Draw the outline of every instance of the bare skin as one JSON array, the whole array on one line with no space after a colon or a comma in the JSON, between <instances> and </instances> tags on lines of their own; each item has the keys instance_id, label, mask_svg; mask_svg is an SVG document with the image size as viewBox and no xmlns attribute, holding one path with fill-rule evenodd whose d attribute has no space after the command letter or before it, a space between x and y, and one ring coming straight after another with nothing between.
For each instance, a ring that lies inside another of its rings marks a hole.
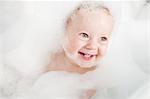
<instances>
[{"instance_id":1,"label":"bare skin","mask_svg":"<svg viewBox=\"0 0 150 99\"><path fill-rule=\"evenodd\" d=\"M52 63L52 64L48 66L48 71L64 71L77 73L81 74L85 74L87 72L92 71L96 69L96 65L95 67L87 68L82 68L78 66L71 66L72 64L71 65L69 61L68 63L68 60L64 58L65 54L64 52L58 52L60 53L55 53L55 54L52 60L56 61L54 62L56 63ZM62 64L61 66L59 65ZM66 65L63 65L64 64Z\"/></svg>"},{"instance_id":2,"label":"bare skin","mask_svg":"<svg viewBox=\"0 0 150 99\"><path fill-rule=\"evenodd\" d=\"M50 63L48 67L48 71L64 71L81 74L84 74L90 71L94 71L96 69L96 65L97 61L101 61L100 60L105 54L107 48L108 42L109 37L111 32L113 28L113 20L112 16L107 13L106 10L100 10L100 12L91 12L87 14L86 11L81 13L76 12L75 22L73 19L72 21L68 23L67 29L66 38L68 41L66 41L66 49L64 49L60 52L58 52L52 55L52 63ZM91 98L96 92L96 90L94 89L83 90L83 97L80 99L91 99ZM66 55L71 55L71 58ZM89 53L88 54L88 55L85 54ZM91 57L88 56L91 55ZM81 53L82 51L82 55Z\"/></svg>"}]
</instances>

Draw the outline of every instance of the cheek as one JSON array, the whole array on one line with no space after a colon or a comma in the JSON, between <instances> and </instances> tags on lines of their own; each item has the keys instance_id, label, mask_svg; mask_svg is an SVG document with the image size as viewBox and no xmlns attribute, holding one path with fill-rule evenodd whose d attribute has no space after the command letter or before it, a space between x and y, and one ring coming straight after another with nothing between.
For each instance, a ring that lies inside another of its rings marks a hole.
<instances>
[{"instance_id":1,"label":"cheek","mask_svg":"<svg viewBox=\"0 0 150 99\"><path fill-rule=\"evenodd\" d=\"M82 48L83 44L84 45L82 41L79 40L74 38L75 39L70 39L67 41L66 42L66 48L67 52L72 53L72 54L78 52L78 50Z\"/></svg>"},{"instance_id":2,"label":"cheek","mask_svg":"<svg viewBox=\"0 0 150 99\"><path fill-rule=\"evenodd\" d=\"M103 56L104 56L107 50L108 45L107 47L107 45L102 45L100 49L100 55Z\"/></svg>"}]
</instances>

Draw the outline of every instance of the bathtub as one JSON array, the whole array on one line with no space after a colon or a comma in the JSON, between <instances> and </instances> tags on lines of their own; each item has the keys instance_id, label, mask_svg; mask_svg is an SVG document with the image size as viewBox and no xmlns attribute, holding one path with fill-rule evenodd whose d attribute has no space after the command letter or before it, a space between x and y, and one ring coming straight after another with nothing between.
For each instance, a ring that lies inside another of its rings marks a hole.
<instances>
[{"instance_id":1,"label":"bathtub","mask_svg":"<svg viewBox=\"0 0 150 99\"><path fill-rule=\"evenodd\" d=\"M23 81L27 81L28 82L27 78L31 78L28 84L23 84L25 86L31 86L33 80L37 79L37 76L39 76L44 68L42 64L47 64L48 60L47 59L47 53L44 53L44 51L48 51L55 50L56 46L52 43L57 41L59 46L62 42L58 42L62 36L62 33L58 30L63 30L63 27L62 27L64 20L67 15L79 2L56 2L52 1L50 2L46 1L34 2L27 2L15 1L11 3L8 1L0 1L0 12L2 16L0 20L2 23L0 30L1 31L0 35L4 38L2 46L3 55L2 59L3 64L1 66L3 69L0 69L4 72L7 72L6 83L4 80L0 87L4 85L8 88L8 86L12 84L16 86L9 90L6 90L6 96L13 94L17 85L17 81L23 77L24 77ZM145 19L145 14L141 13L146 10L144 9L141 11L141 6L145 3L144 0L140 2L120 2L122 10L118 10L121 16L118 29L114 36L115 39L112 39L112 46L110 48L111 51L108 53L111 55L106 56L106 61L103 62L111 64L116 65L118 59L120 64L124 63L124 65L115 67L110 66L110 69L107 68L108 72L109 72L106 76L110 77L111 81L115 81L113 82L121 84L107 90L111 98L114 97L113 99L146 99L150 98L150 96L144 91L148 90L143 86L150 86L149 78L150 70L149 65L150 65L149 61L150 57L149 51L150 45L149 46L150 35L148 34L149 28L148 29L149 23L149 18ZM50 31L56 33L49 36ZM150 9L145 11L149 14ZM49 13L54 11L55 8L56 13ZM49 45L54 45L52 49ZM0 78L4 78L3 73ZM140 13L141 17L138 17ZM133 66L131 67L125 67L127 66ZM21 84L18 86L22 86L22 82ZM116 5L116 9L118 9ZM56 38L55 36L57 34ZM114 61L111 60L114 59ZM8 67L4 68L3 67Z\"/></svg>"}]
</instances>

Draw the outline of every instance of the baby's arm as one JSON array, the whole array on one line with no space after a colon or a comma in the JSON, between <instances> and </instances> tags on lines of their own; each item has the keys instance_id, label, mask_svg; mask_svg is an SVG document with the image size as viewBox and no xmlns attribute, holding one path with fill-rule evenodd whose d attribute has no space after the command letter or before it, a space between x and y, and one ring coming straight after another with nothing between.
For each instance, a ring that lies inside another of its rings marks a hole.
<instances>
[{"instance_id":1,"label":"baby's arm","mask_svg":"<svg viewBox=\"0 0 150 99\"><path fill-rule=\"evenodd\" d=\"M94 96L96 92L96 90L88 89L90 90L85 90L83 95L81 99L91 99L93 95Z\"/></svg>"}]
</instances>

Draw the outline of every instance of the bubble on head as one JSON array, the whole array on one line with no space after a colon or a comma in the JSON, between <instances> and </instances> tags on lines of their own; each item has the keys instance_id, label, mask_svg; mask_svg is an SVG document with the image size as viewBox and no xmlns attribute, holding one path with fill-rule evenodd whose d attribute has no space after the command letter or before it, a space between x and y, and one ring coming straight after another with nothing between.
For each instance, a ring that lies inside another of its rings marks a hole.
<instances>
[{"instance_id":1,"label":"bubble on head","mask_svg":"<svg viewBox=\"0 0 150 99\"><path fill-rule=\"evenodd\" d=\"M109 14L110 12L109 8L104 5L104 2L100 1L85 1L87 2L82 2L77 8L76 10L81 10L79 11L85 10L89 12L98 10L103 9L107 11Z\"/></svg>"},{"instance_id":2,"label":"bubble on head","mask_svg":"<svg viewBox=\"0 0 150 99\"><path fill-rule=\"evenodd\" d=\"M83 1L82 3L81 1L79 5L78 3L78 7L77 5L74 9L69 15L66 20L65 26L66 30L66 32L69 25L70 27L70 23L74 20L75 20L75 19L77 15L77 13L79 13L86 12L87 14L93 12L98 12L96 11L100 12L100 10L104 10L108 15L115 16L112 14L112 10L109 5L106 4L108 3L101 1Z\"/></svg>"}]
</instances>

